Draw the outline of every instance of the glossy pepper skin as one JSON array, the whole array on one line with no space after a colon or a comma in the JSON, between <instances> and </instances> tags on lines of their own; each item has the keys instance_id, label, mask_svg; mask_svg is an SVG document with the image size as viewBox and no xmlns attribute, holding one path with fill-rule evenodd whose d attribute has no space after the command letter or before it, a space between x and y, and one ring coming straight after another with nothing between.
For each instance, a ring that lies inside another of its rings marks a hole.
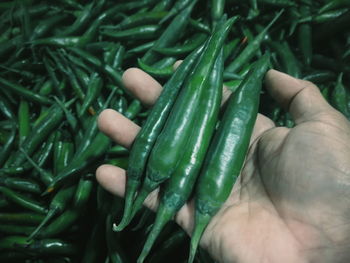
<instances>
[{"instance_id":1,"label":"glossy pepper skin","mask_svg":"<svg viewBox=\"0 0 350 263\"><path fill-rule=\"evenodd\" d=\"M169 222L180 208L186 203L191 193L201 166L211 138L216 125L222 97L223 73L223 53L221 49L213 68L210 74L210 78L201 96L200 102L198 106L198 114L193 122L191 132L187 141L186 148L173 173L166 183L161 192L160 204L157 211L157 215L151 231L147 239L138 261L139 262L143 260L149 252L158 235L167 222Z\"/></svg>"},{"instance_id":2,"label":"glossy pepper skin","mask_svg":"<svg viewBox=\"0 0 350 263\"><path fill-rule=\"evenodd\" d=\"M225 71L232 73L236 73L255 55L268 31L276 21L281 15L283 11L283 10L279 12L278 12L268 25L250 42L249 43L240 53L237 58L234 59L225 69Z\"/></svg>"},{"instance_id":3,"label":"glossy pepper skin","mask_svg":"<svg viewBox=\"0 0 350 263\"><path fill-rule=\"evenodd\" d=\"M197 112L203 90L205 89L210 78L210 73L214 65L221 48L232 25L238 18L234 17L224 23L222 27L214 32L208 41L205 48L194 69L186 82L184 87L181 91L170 113L167 121L162 131L158 137L150 155L144 181L135 201L133 216L141 207L143 202L149 193L158 187L161 183L165 181L171 176L175 169L177 164L181 157L191 132L192 125L197 116Z\"/></svg>"},{"instance_id":4,"label":"glossy pepper skin","mask_svg":"<svg viewBox=\"0 0 350 263\"><path fill-rule=\"evenodd\" d=\"M153 107L147 120L138 134L134 142L130 152L128 169L127 170L127 181L125 201L125 209L122 223L115 229L121 230L129 220L131 212L134 196L141 183L141 179L145 169L146 163L152 148L166 121L177 96L184 81L194 63L201 53L204 47L200 47L185 59L175 72L168 82L164 85L162 93Z\"/></svg>"},{"instance_id":5,"label":"glossy pepper skin","mask_svg":"<svg viewBox=\"0 0 350 263\"><path fill-rule=\"evenodd\" d=\"M196 249L202 234L211 219L226 200L231 192L234 183L240 172L243 165L258 111L260 92L262 84L262 79L266 72L269 65L269 55L266 54L260 59L256 63L245 78L236 92L230 98L226 109L218 129L207 152L205 160L196 186L195 195L195 224L191 241L191 249L189 262L193 262Z\"/></svg>"},{"instance_id":6,"label":"glossy pepper skin","mask_svg":"<svg viewBox=\"0 0 350 263\"><path fill-rule=\"evenodd\" d=\"M58 105L54 104L50 109L49 114L36 125L33 127L32 131L26 138L23 142L22 145L23 150L29 155L33 153L41 143L45 141L45 140L56 127L60 124L64 117L62 109ZM21 151L17 151L15 160L9 166L18 166L22 164L26 160L24 155Z\"/></svg>"},{"instance_id":7,"label":"glossy pepper skin","mask_svg":"<svg viewBox=\"0 0 350 263\"><path fill-rule=\"evenodd\" d=\"M142 61L147 64L151 64L157 61L160 55L152 49L154 48L163 47L167 47L173 44L178 40L180 36L187 26L189 22L190 15L193 8L197 1L198 0L194 0L188 7L186 7L183 11L177 15L169 25L164 31L161 36L157 39L152 48L147 51L142 58Z\"/></svg>"}]
</instances>

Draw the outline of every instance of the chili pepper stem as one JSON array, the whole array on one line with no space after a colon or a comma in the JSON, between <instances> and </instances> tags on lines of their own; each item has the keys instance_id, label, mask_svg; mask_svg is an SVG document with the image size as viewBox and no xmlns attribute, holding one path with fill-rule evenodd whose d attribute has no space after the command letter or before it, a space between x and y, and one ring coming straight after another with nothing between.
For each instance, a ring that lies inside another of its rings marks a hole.
<instances>
[{"instance_id":1,"label":"chili pepper stem","mask_svg":"<svg viewBox=\"0 0 350 263\"><path fill-rule=\"evenodd\" d=\"M132 210L132 205L134 201L134 197L138 187L139 187L139 183L137 181L128 179L127 181L127 185L126 189L127 189L125 196L125 203L123 216L121 221L118 226L113 226L113 230L116 231L122 231L127 225L131 221L133 208Z\"/></svg>"},{"instance_id":2,"label":"chili pepper stem","mask_svg":"<svg viewBox=\"0 0 350 263\"><path fill-rule=\"evenodd\" d=\"M192 234L190 246L190 251L188 263L192 263L194 260L199 243L202 235L205 229L209 223L212 217L208 214L204 214L197 212L195 216L195 222L194 226L195 226Z\"/></svg>"},{"instance_id":3,"label":"chili pepper stem","mask_svg":"<svg viewBox=\"0 0 350 263\"><path fill-rule=\"evenodd\" d=\"M175 207L170 207L165 205L161 202L158 208L158 209L156 217L155 222L152 227L152 229L150 233L147 238L146 242L138 259L137 258L137 263L143 263L145 258L149 253L156 239L163 228L167 222L169 222L173 217L176 212L177 211L173 208Z\"/></svg>"},{"instance_id":4,"label":"chili pepper stem","mask_svg":"<svg viewBox=\"0 0 350 263\"><path fill-rule=\"evenodd\" d=\"M122 231L131 221L140 208L142 207L143 203L147 196L150 192L145 190L142 190L138 195L134 203L134 206L131 212L128 217L123 218L121 223L117 226L113 226L113 230L116 231Z\"/></svg>"},{"instance_id":5,"label":"chili pepper stem","mask_svg":"<svg viewBox=\"0 0 350 263\"><path fill-rule=\"evenodd\" d=\"M148 178L146 178L141 189L136 198L134 202L132 211L130 216L125 218L123 223L122 221L118 226L113 225L113 230L116 231L120 231L126 227L131 221L136 214L141 208L143 204L143 203L148 195L150 193L158 187L159 183L153 181Z\"/></svg>"},{"instance_id":6,"label":"chili pepper stem","mask_svg":"<svg viewBox=\"0 0 350 263\"><path fill-rule=\"evenodd\" d=\"M52 209L51 211L50 209L46 216L36 229L32 232L28 238L28 241L30 241L34 239L37 235L44 225L46 225L48 221L52 219L57 213L57 209Z\"/></svg>"}]
</instances>

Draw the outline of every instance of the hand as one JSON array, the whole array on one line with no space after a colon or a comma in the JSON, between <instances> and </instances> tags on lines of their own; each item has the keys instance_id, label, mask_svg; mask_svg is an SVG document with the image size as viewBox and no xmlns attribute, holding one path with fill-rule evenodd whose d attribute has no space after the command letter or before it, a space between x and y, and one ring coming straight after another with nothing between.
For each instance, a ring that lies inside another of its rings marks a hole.
<instances>
[{"instance_id":1,"label":"hand","mask_svg":"<svg viewBox=\"0 0 350 263\"><path fill-rule=\"evenodd\" d=\"M350 262L350 133L350 124L343 115L334 109L324 100L317 87L309 82L296 79L271 69L265 76L265 85L272 97L283 107L290 112L296 124L295 128L276 127L270 119L259 114L254 129L248 154L241 174L234 186L230 197L208 226L201 240L201 245L209 251L213 258L220 262L236 262L240 263L271 262L297 263L302 262ZM100 130L125 147L130 147L140 127L113 110L108 109L101 113L98 120ZM145 73L137 69L129 69L124 74L123 79L126 87L137 97L147 105L152 105L161 92L161 85ZM96 172L98 181L104 188L117 195L123 196L125 185L125 170L109 165L102 165ZM193 226L194 205L192 200L178 212L175 220L190 236ZM144 202L151 209L156 210L158 201L157 189Z\"/></svg>"}]
</instances>

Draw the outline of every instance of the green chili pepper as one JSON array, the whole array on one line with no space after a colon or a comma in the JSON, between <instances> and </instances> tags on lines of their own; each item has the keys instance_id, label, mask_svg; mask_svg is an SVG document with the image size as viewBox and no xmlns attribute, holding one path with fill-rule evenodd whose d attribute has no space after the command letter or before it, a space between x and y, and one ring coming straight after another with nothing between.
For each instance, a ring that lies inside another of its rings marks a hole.
<instances>
[{"instance_id":1,"label":"green chili pepper","mask_svg":"<svg viewBox=\"0 0 350 263\"><path fill-rule=\"evenodd\" d=\"M87 132L88 137L86 142L79 147L78 148L72 160L54 179L50 184L44 193L44 194L48 194L54 190L65 181L74 179L78 173L85 169L90 163L98 159L107 150L110 145L110 141L104 134L100 133L96 136L97 129L96 116L91 119L93 126ZM106 108L109 104L115 92L115 89L110 95L105 104L102 108Z\"/></svg>"},{"instance_id":2,"label":"green chili pepper","mask_svg":"<svg viewBox=\"0 0 350 263\"><path fill-rule=\"evenodd\" d=\"M291 49L286 41L279 42L275 41L268 41L268 45L273 48L276 52L280 60L282 66L282 70L293 77L300 78L301 73L300 70L300 66L298 61Z\"/></svg>"},{"instance_id":3,"label":"green chili pepper","mask_svg":"<svg viewBox=\"0 0 350 263\"><path fill-rule=\"evenodd\" d=\"M126 51L126 58L130 58L132 56L137 54L146 52L148 50L153 47L156 41L150 41L152 42L147 42L131 49Z\"/></svg>"},{"instance_id":4,"label":"green chili pepper","mask_svg":"<svg viewBox=\"0 0 350 263\"><path fill-rule=\"evenodd\" d=\"M0 77L0 83L10 90L12 92L25 98L30 101L39 103L47 105L51 105L53 101L48 98L35 93L26 88L21 86L21 85L14 83L11 82L5 79Z\"/></svg>"},{"instance_id":5,"label":"green chili pepper","mask_svg":"<svg viewBox=\"0 0 350 263\"><path fill-rule=\"evenodd\" d=\"M350 22L350 11L347 12L334 20L333 19L332 23L326 23L314 30L313 37L315 43L319 43L323 41L321 40L329 39L333 36L339 34L337 33L342 32L345 28Z\"/></svg>"},{"instance_id":6,"label":"green chili pepper","mask_svg":"<svg viewBox=\"0 0 350 263\"><path fill-rule=\"evenodd\" d=\"M206 34L200 33L194 35L194 37L187 42L182 45L180 45L173 47L159 47L153 48L153 50L163 55L170 56L174 56L186 54L191 52L198 47L204 43L207 38L208 38Z\"/></svg>"},{"instance_id":7,"label":"green chili pepper","mask_svg":"<svg viewBox=\"0 0 350 263\"><path fill-rule=\"evenodd\" d=\"M11 132L6 142L0 150L0 166L3 166L4 163L6 167L6 163L9 162L9 156L14 146L15 138L16 140L17 128L16 123L13 122L12 125Z\"/></svg>"},{"instance_id":8,"label":"green chili pepper","mask_svg":"<svg viewBox=\"0 0 350 263\"><path fill-rule=\"evenodd\" d=\"M198 20L190 19L189 25L194 29L199 31L200 32L207 34L210 34L211 32L211 31L210 27L209 27L207 22L203 22L202 24L201 20Z\"/></svg>"},{"instance_id":9,"label":"green chili pepper","mask_svg":"<svg viewBox=\"0 0 350 263\"><path fill-rule=\"evenodd\" d=\"M348 107L349 95L342 82L343 77L343 73L342 73L338 76L336 84L331 95L331 99L332 105L349 119L350 119L350 110Z\"/></svg>"},{"instance_id":10,"label":"green chili pepper","mask_svg":"<svg viewBox=\"0 0 350 263\"><path fill-rule=\"evenodd\" d=\"M151 64L158 60L159 54L152 49L157 48L168 47L175 43L179 38L181 34L189 23L189 18L192 10L197 1L195 0L187 7L183 11L177 15L169 25L163 32L159 39L155 42L153 47L146 52L142 58L142 61L147 64Z\"/></svg>"},{"instance_id":11,"label":"green chili pepper","mask_svg":"<svg viewBox=\"0 0 350 263\"><path fill-rule=\"evenodd\" d=\"M203 46L202 46L189 55L180 65L168 82L163 86L163 91L153 107L151 112L146 122L142 127L136 138L130 151L129 164L127 172L127 178L124 214L118 229L122 229L130 219L132 204L136 192L141 183L141 178L145 168L146 163L152 148L168 117L168 116L183 83L190 70L194 65L197 59L203 50Z\"/></svg>"},{"instance_id":12,"label":"green chili pepper","mask_svg":"<svg viewBox=\"0 0 350 263\"><path fill-rule=\"evenodd\" d=\"M123 98L122 95L116 102L114 106L113 107L115 110L124 115L127 108L127 101L124 96Z\"/></svg>"},{"instance_id":13,"label":"green chili pepper","mask_svg":"<svg viewBox=\"0 0 350 263\"><path fill-rule=\"evenodd\" d=\"M47 139L41 147L35 154L34 152L33 159L38 165L39 166L43 166L47 161L51 154L53 150L55 140L58 135L59 137L59 132L57 131L52 133L51 133Z\"/></svg>"},{"instance_id":14,"label":"green chili pepper","mask_svg":"<svg viewBox=\"0 0 350 263\"><path fill-rule=\"evenodd\" d=\"M93 23L82 36L70 36L54 37L38 39L31 41L30 40L30 44L35 45L49 45L65 47L77 47L84 46L94 38L100 25L104 20L107 16L105 13L102 13Z\"/></svg>"},{"instance_id":15,"label":"green chili pepper","mask_svg":"<svg viewBox=\"0 0 350 263\"><path fill-rule=\"evenodd\" d=\"M324 4L318 11L319 14L321 14L327 11L343 7L348 7L350 2L348 1L350 0L333 0Z\"/></svg>"},{"instance_id":16,"label":"green chili pepper","mask_svg":"<svg viewBox=\"0 0 350 263\"><path fill-rule=\"evenodd\" d=\"M0 222L3 223L9 223L21 225L35 225L39 223L43 220L44 216L43 214L29 213L22 213L24 212L19 213L15 213L11 212L12 213L0 213Z\"/></svg>"},{"instance_id":17,"label":"green chili pepper","mask_svg":"<svg viewBox=\"0 0 350 263\"><path fill-rule=\"evenodd\" d=\"M74 205L65 211L59 216L54 220L45 228L39 233L38 232L38 237L45 238L55 236L60 233L64 232L66 230L81 216L85 209L90 198L93 186L93 181L88 178L81 178L77 188L75 194L73 198L73 203Z\"/></svg>"},{"instance_id":18,"label":"green chili pepper","mask_svg":"<svg viewBox=\"0 0 350 263\"><path fill-rule=\"evenodd\" d=\"M296 6L296 3L286 0L258 0L259 4L261 3L262 5L267 4L265 5L270 5L276 7L291 7Z\"/></svg>"},{"instance_id":19,"label":"green chili pepper","mask_svg":"<svg viewBox=\"0 0 350 263\"><path fill-rule=\"evenodd\" d=\"M54 174L57 174L65 168L69 163L69 162L73 156L74 152L74 144L70 141L65 139L61 141L60 140L56 148L55 149L53 154L54 166Z\"/></svg>"},{"instance_id":20,"label":"green chili pepper","mask_svg":"<svg viewBox=\"0 0 350 263\"><path fill-rule=\"evenodd\" d=\"M0 111L3 115L5 117L8 119L15 120L16 117L15 116L12 105L11 104L1 92L0 95Z\"/></svg>"},{"instance_id":21,"label":"green chili pepper","mask_svg":"<svg viewBox=\"0 0 350 263\"><path fill-rule=\"evenodd\" d=\"M41 188L39 184L35 181L31 179L24 178L18 177L0 177L0 185L5 186L13 190L17 190L30 193L37 194L42 193Z\"/></svg>"},{"instance_id":22,"label":"green chili pepper","mask_svg":"<svg viewBox=\"0 0 350 263\"><path fill-rule=\"evenodd\" d=\"M46 171L46 170L41 168L38 164L35 163L32 159L26 152L23 148L20 148L20 150L24 157L34 168L39 174L40 176L41 181L46 185L50 184L53 180L53 176L51 172Z\"/></svg>"},{"instance_id":23,"label":"green chili pepper","mask_svg":"<svg viewBox=\"0 0 350 263\"><path fill-rule=\"evenodd\" d=\"M54 16L53 16L41 21L40 22L34 29L32 33L29 38L29 42L30 41L40 38L44 36L58 24L67 18L67 15L65 14L59 14Z\"/></svg>"},{"instance_id":24,"label":"green chili pepper","mask_svg":"<svg viewBox=\"0 0 350 263\"><path fill-rule=\"evenodd\" d=\"M31 132L22 143L22 147L25 152L30 156L37 148L60 123L63 118L63 114L62 110L58 106L54 104L50 109L49 114L36 125L33 128ZM21 151L17 151L16 158L10 166L18 166L22 164L25 159L24 155Z\"/></svg>"},{"instance_id":25,"label":"green chili pepper","mask_svg":"<svg viewBox=\"0 0 350 263\"><path fill-rule=\"evenodd\" d=\"M53 83L51 79L50 79L46 81L45 81L43 85L41 87L39 91L39 94L45 96L47 96L53 93L53 89L54 87Z\"/></svg>"},{"instance_id":26,"label":"green chili pepper","mask_svg":"<svg viewBox=\"0 0 350 263\"><path fill-rule=\"evenodd\" d=\"M27 253L34 253L36 254L45 256L46 255L73 255L78 253L78 249L77 245L60 239L44 239L40 240L37 240L33 241L28 244L15 244L16 249Z\"/></svg>"},{"instance_id":27,"label":"green chili pepper","mask_svg":"<svg viewBox=\"0 0 350 263\"><path fill-rule=\"evenodd\" d=\"M191 240L190 257L188 262L193 262L197 247L202 234L209 222L229 196L234 183L241 170L249 144L251 135L258 111L260 92L262 84L262 79L266 72L269 64L269 55L264 55L252 68L241 84L237 91L231 97L228 104L217 131L212 141L208 151L202 168L202 172L198 179L195 195L195 224Z\"/></svg>"},{"instance_id":28,"label":"green chili pepper","mask_svg":"<svg viewBox=\"0 0 350 263\"><path fill-rule=\"evenodd\" d=\"M162 0L164 1L159 1L154 7L152 10L153 11L164 11L170 8L171 4L172 4L173 0Z\"/></svg>"},{"instance_id":29,"label":"green chili pepper","mask_svg":"<svg viewBox=\"0 0 350 263\"><path fill-rule=\"evenodd\" d=\"M234 59L232 63L226 67L225 71L233 73L235 73L246 63L253 57L258 49L259 49L260 45L268 31L271 27L281 15L283 11L282 9L281 11L277 13L270 23L255 37L255 39L250 42L238 56L238 57Z\"/></svg>"},{"instance_id":30,"label":"green chili pepper","mask_svg":"<svg viewBox=\"0 0 350 263\"><path fill-rule=\"evenodd\" d=\"M31 233L34 229L34 227L32 226L26 226L14 224L1 224L0 227L0 233L11 235L27 235Z\"/></svg>"},{"instance_id":31,"label":"green chili pepper","mask_svg":"<svg viewBox=\"0 0 350 263\"><path fill-rule=\"evenodd\" d=\"M71 161L68 166L66 166L61 172L60 171L47 188L46 193L50 193L65 182L73 180L79 175L79 172L81 172L89 165L95 161L103 155L109 147L111 142L109 138L100 132L94 139L84 152L78 154L76 153Z\"/></svg>"},{"instance_id":32,"label":"green chili pepper","mask_svg":"<svg viewBox=\"0 0 350 263\"><path fill-rule=\"evenodd\" d=\"M174 16L176 15L187 7L193 2L189 0L177 0L173 7L171 9L168 13L160 22L161 25L170 19Z\"/></svg>"},{"instance_id":33,"label":"green chili pepper","mask_svg":"<svg viewBox=\"0 0 350 263\"><path fill-rule=\"evenodd\" d=\"M138 64L141 69L155 78L169 78L173 73L173 65L168 66L161 68L162 67L151 66L146 64L140 59L138 59Z\"/></svg>"},{"instance_id":34,"label":"green chili pepper","mask_svg":"<svg viewBox=\"0 0 350 263\"><path fill-rule=\"evenodd\" d=\"M42 213L43 214L47 212L47 209L41 204L33 200L30 200L28 197L21 194L15 192L5 187L1 186L0 187L0 191L7 199L16 204L26 209L28 209L34 211L38 213Z\"/></svg>"},{"instance_id":35,"label":"green chili pepper","mask_svg":"<svg viewBox=\"0 0 350 263\"><path fill-rule=\"evenodd\" d=\"M211 10L212 28L214 28L215 27L217 22L219 22L223 15L224 14L225 0L212 0L211 3Z\"/></svg>"},{"instance_id":36,"label":"green chili pepper","mask_svg":"<svg viewBox=\"0 0 350 263\"><path fill-rule=\"evenodd\" d=\"M137 261L142 263L150 250L156 238L166 223L170 221L176 213L187 201L191 193L205 155L206 151L215 128L221 102L223 78L223 51L217 58L206 87L201 95L200 102L198 106L199 111L194 121L186 146L189 150L184 151L182 156L178 162L173 173L166 183L161 195L160 205L159 205L156 218L140 256Z\"/></svg>"},{"instance_id":37,"label":"green chili pepper","mask_svg":"<svg viewBox=\"0 0 350 263\"><path fill-rule=\"evenodd\" d=\"M58 214L63 212L66 207L67 207L68 203L72 198L74 194L76 189L75 185L71 185L59 190L52 199L49 206L49 210L45 217L34 231L33 230L28 238L29 240L34 239L45 225L53 218Z\"/></svg>"},{"instance_id":38,"label":"green chili pepper","mask_svg":"<svg viewBox=\"0 0 350 263\"><path fill-rule=\"evenodd\" d=\"M301 52L303 61L308 67L311 63L312 57L312 28L310 24L306 23L304 24L299 25L298 34L298 42L299 48ZM300 14L304 17L310 14L310 8L309 4L311 4L310 0L306 1L304 1L302 5L300 7Z\"/></svg>"},{"instance_id":39,"label":"green chili pepper","mask_svg":"<svg viewBox=\"0 0 350 263\"><path fill-rule=\"evenodd\" d=\"M196 118L197 110L201 95L209 79L209 75L214 65L216 58L219 53L230 28L237 19L237 16L229 20L209 38L208 43L187 83L183 84L187 87L182 89L173 107L166 123L153 148L148 161L146 176L134 204L133 215L138 211L148 194L159 186L163 182L169 178L175 169L175 167L182 154L191 130L192 124ZM161 160L158 156L162 156Z\"/></svg>"},{"instance_id":40,"label":"green chili pepper","mask_svg":"<svg viewBox=\"0 0 350 263\"><path fill-rule=\"evenodd\" d=\"M112 68L118 69L122 69L121 68L125 54L125 47L122 45L120 45L120 46L116 53L112 63L111 64Z\"/></svg>"},{"instance_id":41,"label":"green chili pepper","mask_svg":"<svg viewBox=\"0 0 350 263\"><path fill-rule=\"evenodd\" d=\"M79 117L82 117L87 110L88 109L99 94L102 88L103 84L103 82L101 78L98 73L93 73L90 78L90 80L89 84L87 88L87 93L85 97L82 105L78 114Z\"/></svg>"},{"instance_id":42,"label":"green chili pepper","mask_svg":"<svg viewBox=\"0 0 350 263\"><path fill-rule=\"evenodd\" d=\"M114 68L109 65L108 64L104 65L102 63L99 59L85 51L81 49L77 48L70 48L70 52L71 51L80 56L92 65L104 71L118 86L123 88L124 86L121 79L121 74Z\"/></svg>"},{"instance_id":43,"label":"green chili pepper","mask_svg":"<svg viewBox=\"0 0 350 263\"><path fill-rule=\"evenodd\" d=\"M139 100L135 99L131 102L131 103L126 110L124 114L128 119L134 119L141 110L142 108L141 102Z\"/></svg>"},{"instance_id":44,"label":"green chili pepper","mask_svg":"<svg viewBox=\"0 0 350 263\"><path fill-rule=\"evenodd\" d=\"M307 80L316 84L327 82L332 80L336 78L336 76L334 73L334 72L328 70L324 71L317 70L319 71L314 70L313 72L303 77L304 80Z\"/></svg>"},{"instance_id":45,"label":"green chili pepper","mask_svg":"<svg viewBox=\"0 0 350 263\"><path fill-rule=\"evenodd\" d=\"M342 9L338 9L315 15L304 15L299 19L299 23L306 23L311 22L315 24L329 23L338 18L349 11L349 8L340 8Z\"/></svg>"},{"instance_id":46,"label":"green chili pepper","mask_svg":"<svg viewBox=\"0 0 350 263\"><path fill-rule=\"evenodd\" d=\"M116 145L114 146L109 149L107 154L110 156L120 156L127 155L129 152L129 150L124 147L120 145Z\"/></svg>"},{"instance_id":47,"label":"green chili pepper","mask_svg":"<svg viewBox=\"0 0 350 263\"><path fill-rule=\"evenodd\" d=\"M89 21L90 20L93 13L94 13L95 3L96 2L92 2L92 3L86 5L74 22L74 23L67 28L62 31L59 32L59 35L62 36L66 36L78 34L82 30L84 26L86 26Z\"/></svg>"},{"instance_id":48,"label":"green chili pepper","mask_svg":"<svg viewBox=\"0 0 350 263\"><path fill-rule=\"evenodd\" d=\"M116 31L117 30L121 30L128 29L133 27L147 24L151 24L159 22L167 13L168 12L160 11L150 11L152 12L141 13L137 13L133 15L127 17L120 23L115 26Z\"/></svg>"},{"instance_id":49,"label":"green chili pepper","mask_svg":"<svg viewBox=\"0 0 350 263\"><path fill-rule=\"evenodd\" d=\"M30 124L29 109L29 105L27 101L21 100L19 107L18 113L19 135L19 142L20 144L23 143L23 142L30 132Z\"/></svg>"},{"instance_id":50,"label":"green chili pepper","mask_svg":"<svg viewBox=\"0 0 350 263\"><path fill-rule=\"evenodd\" d=\"M143 26L139 26L121 31L117 30L107 30L101 31L101 34L118 40L142 40L153 39L157 37L159 33L159 25L141 25Z\"/></svg>"}]
</instances>

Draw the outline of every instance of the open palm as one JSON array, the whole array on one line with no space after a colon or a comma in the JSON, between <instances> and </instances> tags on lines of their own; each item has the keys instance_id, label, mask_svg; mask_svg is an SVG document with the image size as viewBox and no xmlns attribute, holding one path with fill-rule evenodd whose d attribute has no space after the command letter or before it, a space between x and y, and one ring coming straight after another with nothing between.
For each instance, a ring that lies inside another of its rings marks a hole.
<instances>
[{"instance_id":1,"label":"open palm","mask_svg":"<svg viewBox=\"0 0 350 263\"><path fill-rule=\"evenodd\" d=\"M317 88L311 83L299 80L271 69L266 76L266 86L271 95L279 104L290 112L296 123L295 128L276 127L272 121L263 115L258 116L252 136L250 148L242 172L233 189L230 197L208 226L200 242L218 262L236 262L240 263L269 262L350 262L350 256L350 171L350 123L324 100ZM140 127L113 110L105 110L99 117L99 128L122 146L130 147ZM125 72L123 79L127 88L137 97L147 105L152 105L161 92L161 86L148 75L137 69L130 69ZM96 172L100 184L112 193L123 196L125 185L125 170L109 165L102 165ZM193 227L193 200L180 210L175 219L190 235ZM144 204L155 210L158 202L158 191L154 191Z\"/></svg>"}]
</instances>

